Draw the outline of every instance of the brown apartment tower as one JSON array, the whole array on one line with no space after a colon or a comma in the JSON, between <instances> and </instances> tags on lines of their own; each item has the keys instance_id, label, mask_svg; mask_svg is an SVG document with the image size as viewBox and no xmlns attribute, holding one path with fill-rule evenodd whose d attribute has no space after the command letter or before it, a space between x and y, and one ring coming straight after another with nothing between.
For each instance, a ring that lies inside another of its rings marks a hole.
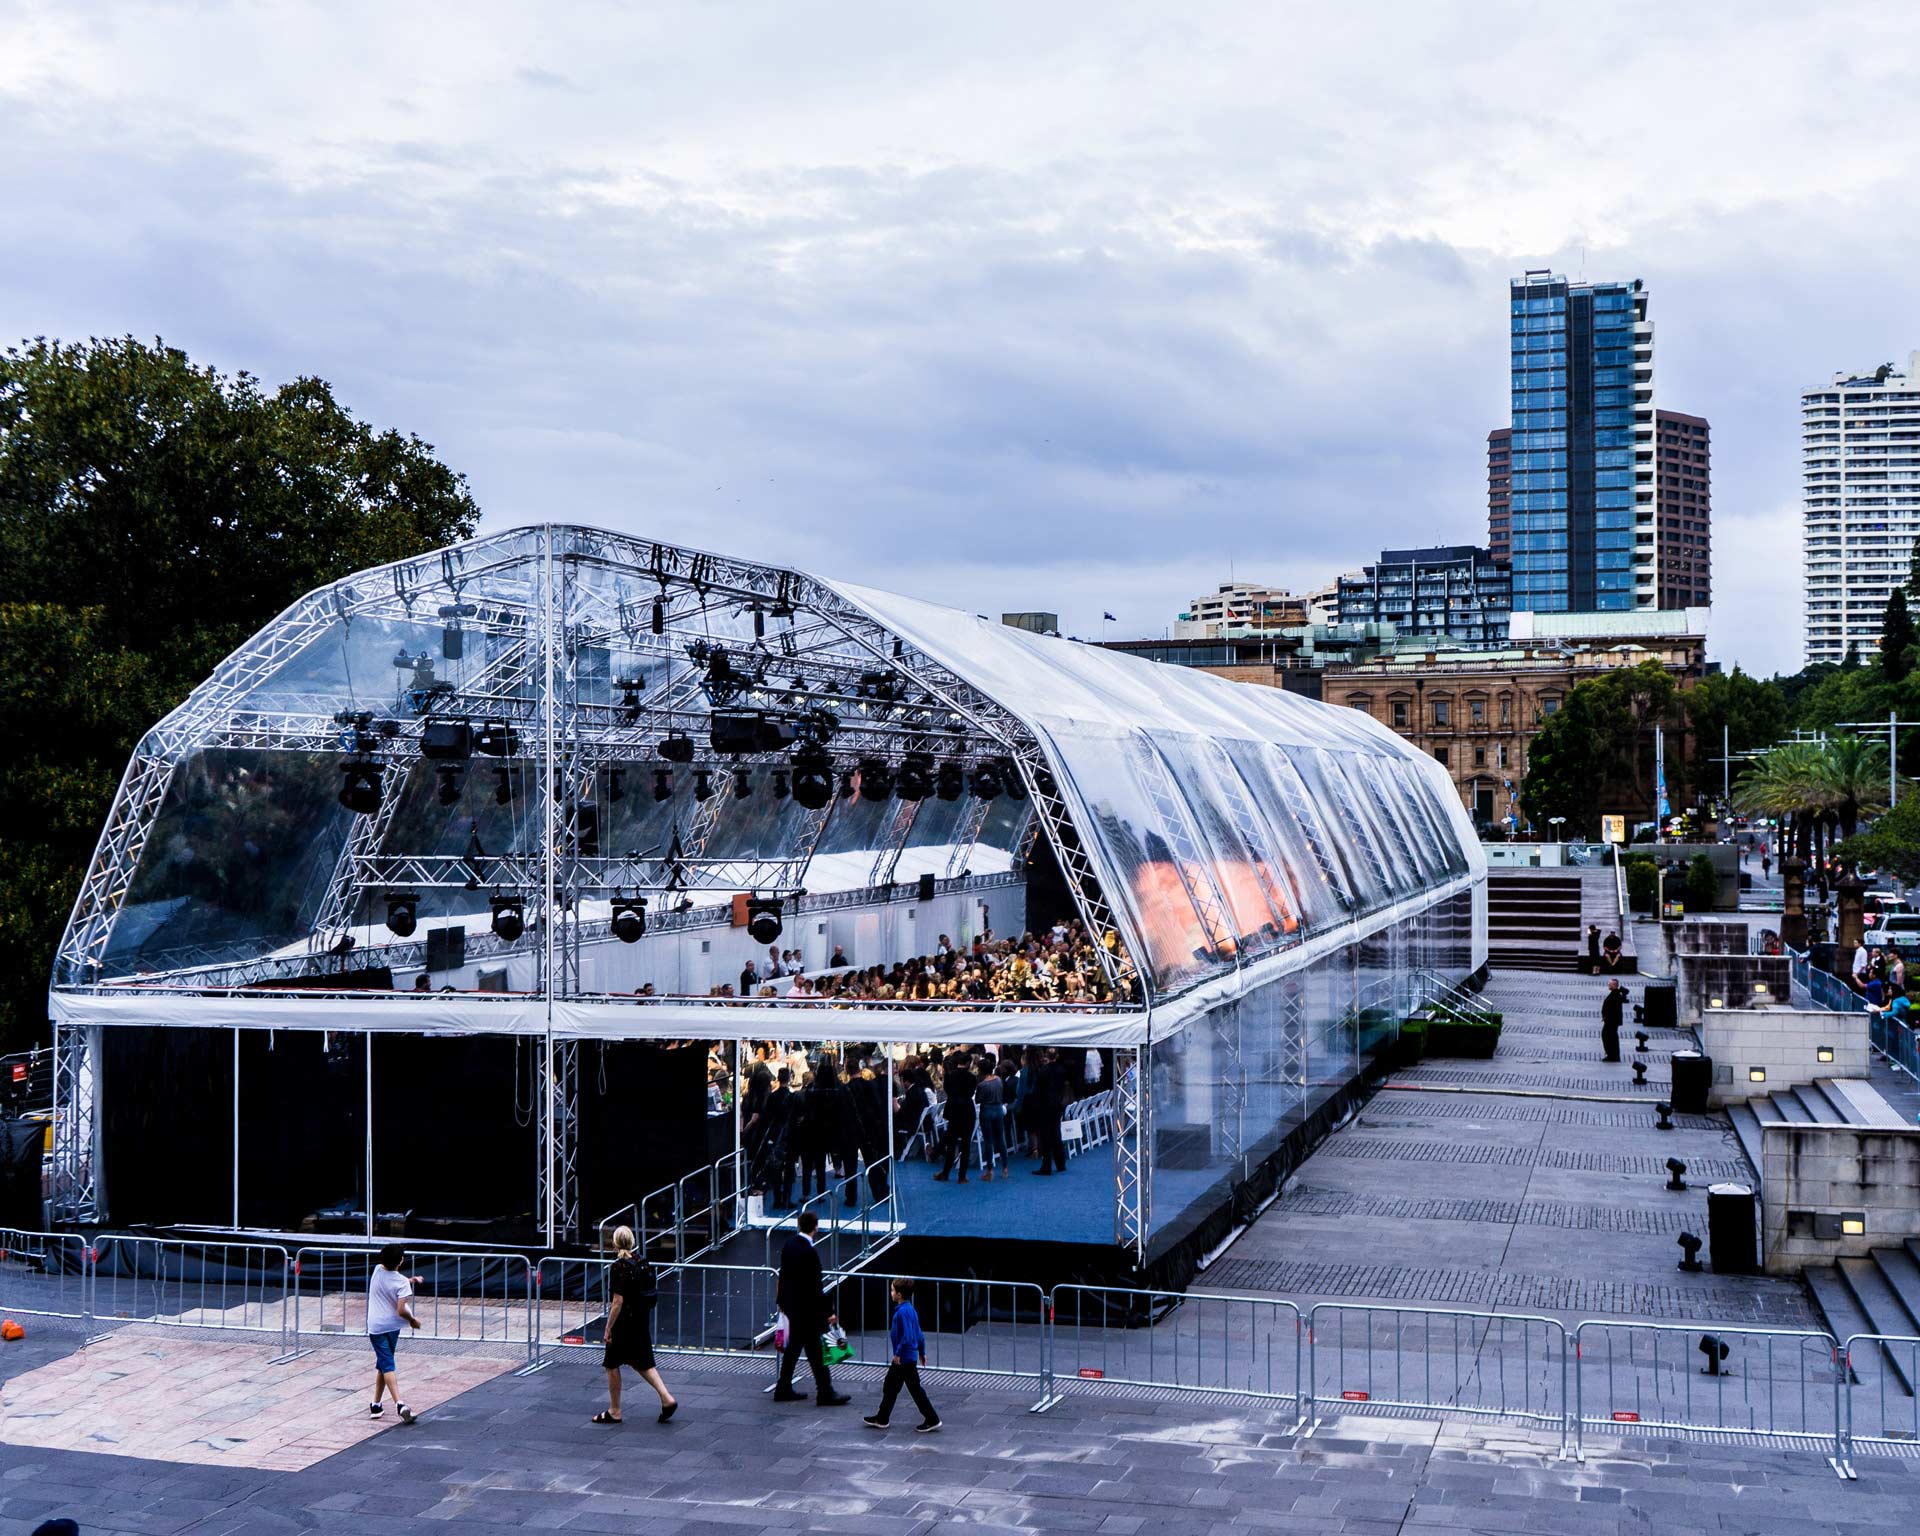
<instances>
[{"instance_id":1,"label":"brown apartment tower","mask_svg":"<svg viewBox=\"0 0 1920 1536\"><path fill-rule=\"evenodd\" d=\"M1662 409L1656 411L1656 531L1657 607L1664 609L1710 606L1710 427L1705 418ZM1489 432L1487 451L1488 515L1488 547L1495 560L1511 561L1511 428L1499 428Z\"/></svg>"}]
</instances>

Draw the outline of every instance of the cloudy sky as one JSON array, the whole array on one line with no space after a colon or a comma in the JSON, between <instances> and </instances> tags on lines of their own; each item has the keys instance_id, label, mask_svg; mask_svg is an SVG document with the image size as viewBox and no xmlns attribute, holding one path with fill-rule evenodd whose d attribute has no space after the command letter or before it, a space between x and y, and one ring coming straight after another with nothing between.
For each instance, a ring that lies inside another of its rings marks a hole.
<instances>
[{"instance_id":1,"label":"cloudy sky","mask_svg":"<svg viewBox=\"0 0 1920 1536\"><path fill-rule=\"evenodd\" d=\"M0 336L157 335L220 367L326 377L360 415L420 432L469 477L491 528L548 518L594 521L812 567L982 610L1052 608L1075 633L1160 634L1184 599L1233 574L1306 588L1397 543L1485 540L1484 436L1506 417L1505 280L1529 266L1648 282L1659 401L1714 423L1715 654L1761 671L1798 666L1797 409L1801 388L1920 349L1919 9L1910 4L1626 3L1071 4L573 3L565 6L0 4Z\"/></svg>"}]
</instances>

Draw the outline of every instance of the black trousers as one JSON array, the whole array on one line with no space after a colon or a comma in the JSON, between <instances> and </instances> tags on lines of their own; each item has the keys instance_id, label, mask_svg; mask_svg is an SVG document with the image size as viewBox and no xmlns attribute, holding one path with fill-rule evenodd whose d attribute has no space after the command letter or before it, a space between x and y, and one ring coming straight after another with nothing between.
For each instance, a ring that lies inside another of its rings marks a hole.
<instances>
[{"instance_id":1,"label":"black trousers","mask_svg":"<svg viewBox=\"0 0 1920 1536\"><path fill-rule=\"evenodd\" d=\"M1064 1171L1067 1165L1067 1156L1061 1130L1061 1111L1057 1108L1044 1108L1039 1112L1038 1127L1040 1145L1041 1171L1046 1171L1050 1165L1055 1170Z\"/></svg>"},{"instance_id":2,"label":"black trousers","mask_svg":"<svg viewBox=\"0 0 1920 1536\"><path fill-rule=\"evenodd\" d=\"M946 1173L952 1170L957 1152L959 1163L959 1177L965 1179L972 1152L973 1137L976 1126L975 1116L969 1115L964 1118L948 1118L948 1141L941 1173Z\"/></svg>"},{"instance_id":3,"label":"black trousers","mask_svg":"<svg viewBox=\"0 0 1920 1536\"><path fill-rule=\"evenodd\" d=\"M896 1361L890 1364L885 1378L882 1397L876 1417L883 1422L888 1422L903 1385L922 1416L923 1422L937 1422L939 1417L922 1385L917 1364Z\"/></svg>"},{"instance_id":4,"label":"black trousers","mask_svg":"<svg viewBox=\"0 0 1920 1536\"><path fill-rule=\"evenodd\" d=\"M1603 1023L1601 1034L1605 1061L1617 1062L1621 1059L1620 1054L1619 1025L1611 1021Z\"/></svg>"},{"instance_id":5,"label":"black trousers","mask_svg":"<svg viewBox=\"0 0 1920 1536\"><path fill-rule=\"evenodd\" d=\"M817 1322L802 1324L789 1318L789 1334L782 1353L777 1392L793 1391L793 1381L801 1354L805 1353L818 1395L831 1395L834 1391L824 1353L821 1325Z\"/></svg>"}]
</instances>

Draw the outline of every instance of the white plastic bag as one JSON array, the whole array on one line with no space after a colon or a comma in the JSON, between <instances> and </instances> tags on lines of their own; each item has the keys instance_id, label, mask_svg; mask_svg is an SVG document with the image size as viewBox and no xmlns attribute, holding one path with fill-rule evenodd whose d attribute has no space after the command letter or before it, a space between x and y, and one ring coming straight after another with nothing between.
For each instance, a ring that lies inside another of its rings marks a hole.
<instances>
[{"instance_id":1,"label":"white plastic bag","mask_svg":"<svg viewBox=\"0 0 1920 1536\"><path fill-rule=\"evenodd\" d=\"M776 1313L776 1320L774 1334L774 1342L776 1349L784 1350L790 1330L790 1323L783 1310Z\"/></svg>"}]
</instances>

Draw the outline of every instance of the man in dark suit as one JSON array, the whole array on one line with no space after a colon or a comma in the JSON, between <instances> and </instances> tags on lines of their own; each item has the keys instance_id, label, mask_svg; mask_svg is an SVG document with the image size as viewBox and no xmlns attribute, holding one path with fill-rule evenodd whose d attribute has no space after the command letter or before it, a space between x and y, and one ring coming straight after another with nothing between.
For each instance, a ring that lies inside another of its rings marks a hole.
<instances>
[{"instance_id":1,"label":"man in dark suit","mask_svg":"<svg viewBox=\"0 0 1920 1536\"><path fill-rule=\"evenodd\" d=\"M1619 1033L1622 1023L1626 996L1617 977L1610 980L1602 1005L1602 1036L1603 1059L1608 1062L1617 1062L1621 1059Z\"/></svg>"},{"instance_id":2,"label":"man in dark suit","mask_svg":"<svg viewBox=\"0 0 1920 1536\"><path fill-rule=\"evenodd\" d=\"M1043 1176L1065 1171L1067 1160L1061 1129L1061 1117L1067 1101L1066 1073L1059 1061L1057 1049L1047 1048L1043 1063L1035 1075L1033 1110L1039 1140L1041 1163L1036 1172Z\"/></svg>"},{"instance_id":3,"label":"man in dark suit","mask_svg":"<svg viewBox=\"0 0 1920 1536\"><path fill-rule=\"evenodd\" d=\"M836 1318L825 1297L823 1268L812 1239L818 1225L818 1213L804 1209L796 1220L797 1234L784 1245L780 1261L776 1299L789 1324L774 1400L778 1402L799 1401L807 1395L794 1390L793 1379L801 1353L805 1352L816 1388L816 1401L819 1406L838 1406L851 1401L848 1395L834 1391L824 1354L822 1332Z\"/></svg>"}]
</instances>

